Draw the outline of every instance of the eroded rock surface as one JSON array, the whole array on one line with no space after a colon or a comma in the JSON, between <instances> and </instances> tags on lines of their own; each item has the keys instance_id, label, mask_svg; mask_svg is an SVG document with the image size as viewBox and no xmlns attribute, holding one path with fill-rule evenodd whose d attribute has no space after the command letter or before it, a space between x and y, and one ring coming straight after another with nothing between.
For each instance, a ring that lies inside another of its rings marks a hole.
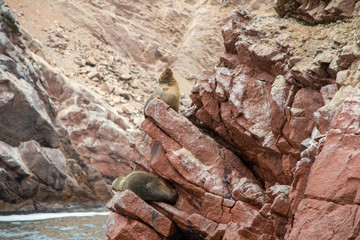
<instances>
[{"instance_id":1,"label":"eroded rock surface","mask_svg":"<svg viewBox=\"0 0 360 240\"><path fill-rule=\"evenodd\" d=\"M358 202L359 202L358 190L359 186L358 176L359 164L357 163L360 155L358 148L359 139L358 132L360 131L359 126L360 88L353 88L344 101L338 108L333 118L322 150L312 166L307 182L307 186L304 193L304 198L299 204L294 219L294 223L292 228L288 235L289 239L308 239L319 235L319 239L356 239L359 235L359 219L360 219ZM316 227L307 223L316 222Z\"/></svg>"},{"instance_id":2,"label":"eroded rock surface","mask_svg":"<svg viewBox=\"0 0 360 240\"><path fill-rule=\"evenodd\" d=\"M136 136L138 131L134 130L129 123L114 110L97 96L93 93L82 87L76 84L72 84L67 77L62 74L56 72L56 70L40 58L37 59L42 68L48 84L47 91L58 108L57 118L65 127L74 146L79 155L83 158L86 164L96 167L103 176L112 180L120 174L125 174L131 171L129 164L132 152L130 144L133 140L133 135Z\"/></svg>"},{"instance_id":3,"label":"eroded rock surface","mask_svg":"<svg viewBox=\"0 0 360 240\"><path fill-rule=\"evenodd\" d=\"M276 3L275 9L280 16L288 15L299 19L311 24L322 23L327 23L336 21L342 19L348 19L353 16L354 11L359 10L359 6L356 0L332 0L328 1L316 0L312 1L294 0L277 0Z\"/></svg>"},{"instance_id":4,"label":"eroded rock surface","mask_svg":"<svg viewBox=\"0 0 360 240\"><path fill-rule=\"evenodd\" d=\"M160 100L155 99L149 103L146 112L148 117L142 124L142 128L146 134L143 140L136 143L137 155L133 159L135 168L146 169L164 179L176 189L180 196L176 204L172 206L165 203L145 203L136 196L131 196L129 191L117 194L108 205L109 209L139 222L139 228L143 222L152 225L148 221L149 215L136 209L158 209L179 228L179 232L167 230L166 234L160 231L156 226L152 226L161 238L172 238L181 236L187 239L221 239L225 236L231 236L235 233L246 236L247 232L255 231L254 236L276 237L275 231L284 236L285 232L284 225L289 208L288 189L280 193L265 193L261 184L247 168L239 157L215 141L191 123L188 119L174 111ZM127 231L127 224L121 224L115 232L112 227L108 231L108 238L117 240L121 235L125 235ZM269 227L265 233L260 231L259 222ZM228 224L233 224L234 228L228 228ZM144 206L139 208L139 202ZM287 208L282 206L287 202ZM153 217L160 215L152 213Z\"/></svg>"},{"instance_id":5,"label":"eroded rock surface","mask_svg":"<svg viewBox=\"0 0 360 240\"><path fill-rule=\"evenodd\" d=\"M325 25L308 26L293 20L259 16L240 8L233 12L231 23L222 30L226 51L220 59L220 63L211 71L204 72L191 92L193 106L187 113L187 118L175 113L160 101L152 101L147 109L148 117L141 125L145 135L135 146L138 156L133 159L135 168L146 170L163 178L179 192L179 201L173 206L163 203L147 203L159 210L177 226L179 231L172 236L187 239L355 239L359 238L358 177L358 167L359 97L358 67L360 58L356 35L359 17L357 12L352 13L354 18L346 22L339 21ZM139 228L146 220L132 215L127 206L117 210L110 204L110 209L138 222ZM127 232L123 223L117 230L118 234ZM108 233L109 239L117 239L113 231ZM153 228L160 238L169 238Z\"/></svg>"},{"instance_id":6,"label":"eroded rock surface","mask_svg":"<svg viewBox=\"0 0 360 240\"><path fill-rule=\"evenodd\" d=\"M30 52L23 37L7 29L3 16L3 11L9 11L2 2L1 9L1 18L2 30L0 34L0 116L0 173L1 177L0 204L0 211L10 211L21 210L25 211L58 208L70 205L92 205L104 203L112 196L111 190L97 169L85 163L81 155L71 141L68 133L58 118L59 114L58 109L55 105L60 96L74 96L74 88L67 84L64 78L52 69L48 68L45 62ZM122 123L119 118L118 123Z\"/></svg>"},{"instance_id":7,"label":"eroded rock surface","mask_svg":"<svg viewBox=\"0 0 360 240\"><path fill-rule=\"evenodd\" d=\"M358 24L359 18L354 19L353 23L341 23L313 27L305 26L291 20L286 20L267 17L255 16L244 10L233 12L232 23L223 29L226 52L221 58L222 64L201 77L193 90L191 97L195 103L194 120L199 125L213 130L221 139L229 144L237 154L242 156L251 165L258 176L271 186L276 182L283 184L291 184L293 177L292 171L303 150L301 142L310 137L315 127L321 132L316 137L318 142L320 135L327 132L332 117L337 107L356 84L349 81L350 73L355 74L359 53L359 47L355 45L357 41L351 41L350 35L355 33L352 24ZM336 42L343 43L340 48L332 47ZM312 151L313 161L317 148ZM349 36L348 42L342 35ZM316 37L315 32L323 33Z\"/></svg>"},{"instance_id":8,"label":"eroded rock surface","mask_svg":"<svg viewBox=\"0 0 360 240\"><path fill-rule=\"evenodd\" d=\"M214 70L205 72L199 79L191 94L193 105L186 117L176 113L159 100L152 101L147 109L148 118L141 124L142 132L133 129L132 125L141 123L143 118L128 117L131 123L118 114L140 113L134 108L116 112L97 96L82 86L70 84L68 78L76 75L86 83L97 82L106 101L112 106L130 99L140 105L145 98L126 92L149 85L130 80L136 77L141 79L143 68L121 60L119 56L110 57L114 52L109 46L119 35L110 35L113 25L106 25L109 21L94 11L92 16L106 26L90 29L97 39L91 43L95 53L84 52L70 61L78 66L73 73L56 68L55 59L46 54L50 48L64 56L57 59L66 62L66 55L76 48L85 49L84 45L69 41L70 37L82 32L73 27L77 20L64 22L40 30L47 33L46 52L41 49L41 43L25 32L23 37L2 24L0 39L1 62L0 97L0 178L0 210L28 210L54 208L80 203L89 205L104 202L112 195L103 177L111 179L119 175L126 175L131 169L147 171L162 178L179 193L179 199L174 206L159 202L145 202L130 191L119 192L107 205L112 212L109 218L107 236L113 239L359 239L358 153L359 119L359 76L360 54L358 39L358 2L345 1L315 1L311 2L277 1L279 13L300 18L310 23L333 22L326 25L307 26L293 19L256 15L241 8L232 13L230 24L223 29L225 52ZM211 62L206 60L195 63L180 57L193 54L189 39L198 39L194 34L205 27L188 12L181 14L172 7L165 8L168 22L179 20L170 30L164 25L160 29L171 35L166 50L158 46L143 45L145 41L139 33L145 29L141 24L135 26L135 36L130 33L120 42L127 47L120 52L141 63L155 64L149 68L156 69L172 63L181 68L184 76L192 78L186 71L187 67L198 70ZM113 19L124 21L131 13L148 26L137 8L127 8L121 3L90 1L84 5L87 9L120 6L123 12L112 15ZM203 16L200 7L217 5L211 1L198 2L186 1L187 7L197 9L195 16ZM71 1L54 3L42 1L45 5L82 12ZM183 54L177 59L171 58L172 43ZM207 51L206 56L213 58L215 52L200 48L195 52ZM137 4L144 7L159 6L153 2ZM121 79L122 89L117 88L116 78ZM139 46L146 54L142 57L138 51ZM32 53L45 57L50 64ZM186 34L178 33L179 28L186 30ZM154 16L163 10L157 7Z\"/></svg>"}]
</instances>

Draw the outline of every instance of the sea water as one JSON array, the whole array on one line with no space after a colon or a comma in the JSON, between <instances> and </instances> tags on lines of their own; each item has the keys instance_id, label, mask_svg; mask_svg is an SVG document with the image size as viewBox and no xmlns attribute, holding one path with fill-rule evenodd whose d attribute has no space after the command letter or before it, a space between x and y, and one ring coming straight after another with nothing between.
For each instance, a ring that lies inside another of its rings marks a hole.
<instances>
[{"instance_id":1,"label":"sea water","mask_svg":"<svg viewBox=\"0 0 360 240\"><path fill-rule=\"evenodd\" d=\"M58 211L56 212L47 212L24 214L0 215L0 239L3 240L27 239L38 240L50 240L71 239L75 240L84 239L106 239L106 223L109 213L109 212L104 206L99 208L76 208Z\"/></svg>"}]
</instances>

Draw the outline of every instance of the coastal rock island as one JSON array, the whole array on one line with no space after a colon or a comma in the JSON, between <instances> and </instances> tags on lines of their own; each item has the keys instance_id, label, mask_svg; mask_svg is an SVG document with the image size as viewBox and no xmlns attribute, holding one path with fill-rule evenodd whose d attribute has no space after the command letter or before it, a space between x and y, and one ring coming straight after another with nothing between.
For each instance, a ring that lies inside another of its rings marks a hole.
<instances>
[{"instance_id":1,"label":"coastal rock island","mask_svg":"<svg viewBox=\"0 0 360 240\"><path fill-rule=\"evenodd\" d=\"M360 143L360 3L354 0L306 1L293 0L277 1L163 1L130 2L88 1L14 1L1 2L0 63L0 211L26 211L55 209L76 205L106 205L110 212L106 232L108 239L222 239L226 240L261 239L360 239L359 183L360 155L358 147ZM110 185L117 176L125 176L134 171L145 171L160 179L178 193L176 204L143 200L130 190L113 193ZM151 100L143 114L144 103L156 87L156 80L166 67L171 68L181 88L180 111L176 112L159 99Z\"/></svg>"}]
</instances>

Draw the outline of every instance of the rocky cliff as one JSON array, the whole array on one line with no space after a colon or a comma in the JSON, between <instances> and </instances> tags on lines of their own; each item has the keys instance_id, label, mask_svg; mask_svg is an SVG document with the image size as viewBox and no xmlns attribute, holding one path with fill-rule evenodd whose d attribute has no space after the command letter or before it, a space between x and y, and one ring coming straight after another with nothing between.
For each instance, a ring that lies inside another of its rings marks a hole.
<instances>
[{"instance_id":1,"label":"rocky cliff","mask_svg":"<svg viewBox=\"0 0 360 240\"><path fill-rule=\"evenodd\" d=\"M319 24L311 26L292 18L269 17L257 15L240 8L232 13L230 24L222 29L225 50L218 65L213 70L205 72L198 80L190 95L194 105L188 110L186 117L176 113L160 101L155 100L150 103L146 113L149 117L142 123L143 138L137 140L133 147L136 153L133 159L135 169L148 171L160 177L177 190L180 197L174 206L157 202L144 202L130 191L118 192L108 204L108 208L113 211L109 218L107 235L111 239L337 239L358 239L360 218L357 193L359 186L358 159L360 108L359 72L360 52L358 35L360 19L358 3L353 2L350 9L334 10L336 6L342 7L352 1L317 1L317 7L312 6L302 10L314 16L314 8L322 17L336 21L325 25ZM286 5L292 1L282 1Z\"/></svg>"},{"instance_id":2,"label":"rocky cliff","mask_svg":"<svg viewBox=\"0 0 360 240\"><path fill-rule=\"evenodd\" d=\"M175 71L183 93L188 93L194 77L202 68L212 66L218 60L214 52L221 52L221 33L217 30L227 22L230 6L204 1L197 3L190 1L183 3L168 1L161 3L156 1L140 2L135 6L125 1L116 2L100 1L15 1L4 1L11 6L11 12L6 6L6 13L12 14L10 18L2 18L1 27L3 38L4 71L2 77L8 81L8 73L15 75L19 81L15 86L29 83L25 97L13 97L12 88L8 87L2 92L4 104L1 116L7 116L1 120L3 130L0 138L4 143L4 173L9 184L4 184L4 195L1 210L29 210L61 207L78 203L94 204L104 202L112 198L109 188L102 179L109 183L117 176L129 173L133 169L129 166L134 153L131 146L139 133L139 126L143 120L143 105L147 96L156 85L155 72L170 64L176 69L182 69L187 71ZM45 147L52 151L56 149L60 151L53 155L42 153L39 160L33 161L32 154L20 153L28 158L18 157L19 147L33 139L36 151L41 151ZM41 169L59 162L60 166L56 166L51 178L47 179ZM31 164L30 178L25 178L17 171L23 171L17 167L22 164L26 167ZM48 193L45 197L36 195L40 181ZM182 95L182 112L189 101L188 96ZM63 183L70 179L73 186L63 191ZM26 184L30 184L31 193L23 193ZM73 192L78 192L78 187L86 189L79 196ZM200 52L207 52L206 57L198 57ZM17 159L18 164L11 164L12 159ZM214 11L223 13L214 17ZM152 26L147 23L156 18ZM212 28L203 26L211 22ZM144 54L140 54L137 45ZM196 31L202 33L195 36Z\"/></svg>"},{"instance_id":3,"label":"rocky cliff","mask_svg":"<svg viewBox=\"0 0 360 240\"><path fill-rule=\"evenodd\" d=\"M203 67L212 66L217 60L214 51L221 52L219 27L226 23L228 18L228 14L220 14L214 19L214 11L224 13L230 10L230 5L224 5L219 10L220 3L211 3L204 1L197 3L191 1L184 3L169 1L162 3L156 1L140 2L135 6L125 1L118 2L98 1L15 1L4 1L11 6L11 12L6 6L1 19L3 66L2 78L9 82L9 74L16 76L15 80L1 92L2 96L1 125L2 129L0 139L4 144L3 148L2 167L4 179L1 210L26 210L56 208L79 203L94 204L106 202L112 195L106 182L110 183L115 177L129 173L132 169L130 163L134 153L131 146L139 133L137 129L143 120L143 105L147 96L156 85L153 72L171 64L177 69L186 69L186 72L176 72L182 92L188 93L192 82L184 78L192 79ZM182 95L182 112L187 103L185 95ZM207 52L206 57L196 60L200 52ZM51 173L49 179L43 168L51 168ZM135 46L139 46L146 53L141 55ZM156 19L155 24L149 26L148 21ZM211 22L212 28L203 27ZM197 31L201 31L201 35L193 36ZM161 41L164 36L168 41ZM41 152L38 157L34 152ZM180 8L184 10L180 15ZM198 47L192 48L195 43Z\"/></svg>"},{"instance_id":4,"label":"rocky cliff","mask_svg":"<svg viewBox=\"0 0 360 240\"><path fill-rule=\"evenodd\" d=\"M116 177L131 171L130 165L132 152L130 147L143 119L143 106L147 98L156 87L156 79L166 66L171 66L179 83L182 94L181 101L181 111L184 111L191 101L188 95L194 83L194 79L203 69L213 66L218 60L218 55L223 51L220 28L228 21L232 4L221 5L221 2L196 1L139 1L135 4L125 1L31 0L5 0L10 7L24 32L30 51L46 62L50 72L44 74L53 80L49 84L48 92L58 111L57 117L66 130L75 149L86 163L96 167L109 183ZM52 70L58 73L53 75ZM67 87L71 83L72 87Z\"/></svg>"},{"instance_id":5,"label":"rocky cliff","mask_svg":"<svg viewBox=\"0 0 360 240\"><path fill-rule=\"evenodd\" d=\"M104 133L114 125L120 125L124 127L125 123L119 115L113 113L109 108L105 108L106 104L97 101L95 96L76 85L72 85L66 77L50 66L41 58L31 52L29 48L37 43L31 36L19 28L11 12L5 5L1 2L0 65L0 129L0 211L23 211L48 209L74 205L89 205L104 204L113 194L96 167L87 164L76 149L70 139L67 122L68 117L74 120L92 119L88 115L97 116L91 121L99 124L92 124L93 128L101 125ZM88 137L93 136L89 130ZM85 111L78 112L81 107ZM111 137L111 133L106 136Z\"/></svg>"},{"instance_id":6,"label":"rocky cliff","mask_svg":"<svg viewBox=\"0 0 360 240\"><path fill-rule=\"evenodd\" d=\"M245 5L253 12L242 8L235 9L229 18L223 15L237 1L228 1L222 5L217 1L167 1L163 3L156 1L137 2L132 6L122 1L10 1L17 10L16 15L29 31L18 27L13 16L1 5L0 64L0 210L30 210L62 207L80 203L91 205L107 202L112 195L106 181L134 170L147 171L163 179L180 194L175 206L157 202L145 202L130 191L119 192L106 204L112 212L109 217L107 235L111 239L359 239L358 156L360 111L359 70L360 59L359 36L359 2L350 0L328 1L276 1L275 8L282 18L260 12L262 1L251 1ZM140 117L145 96L154 84L151 72L170 65L181 75L181 81L215 65L220 46L218 38L212 38L205 24L211 24L212 30L231 19L221 31L225 50L215 67L200 76L191 92L192 106L186 109L183 103L180 115L158 100L152 101L147 109L147 120ZM122 28L122 35L112 30ZM200 45L210 39L210 45ZM197 62L197 55L205 57ZM34 33L40 40L33 39Z\"/></svg>"}]
</instances>

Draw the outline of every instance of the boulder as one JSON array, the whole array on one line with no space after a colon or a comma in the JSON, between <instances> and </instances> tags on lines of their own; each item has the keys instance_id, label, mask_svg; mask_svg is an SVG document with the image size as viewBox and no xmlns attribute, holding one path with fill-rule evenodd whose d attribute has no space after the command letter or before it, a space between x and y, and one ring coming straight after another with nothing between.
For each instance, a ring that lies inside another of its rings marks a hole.
<instances>
[{"instance_id":1,"label":"boulder","mask_svg":"<svg viewBox=\"0 0 360 240\"><path fill-rule=\"evenodd\" d=\"M107 205L110 210L130 217L141 221L146 224L149 225L164 237L168 237L174 234L175 230L175 226L170 219L169 219L160 212L148 204L134 193L130 190L126 190L116 194Z\"/></svg>"},{"instance_id":2,"label":"boulder","mask_svg":"<svg viewBox=\"0 0 360 240\"><path fill-rule=\"evenodd\" d=\"M106 234L109 239L120 240L131 240L136 239L145 240L149 239L160 240L162 239L160 235L155 230L143 223L139 221L114 213L110 213L108 220L108 226Z\"/></svg>"}]
</instances>

